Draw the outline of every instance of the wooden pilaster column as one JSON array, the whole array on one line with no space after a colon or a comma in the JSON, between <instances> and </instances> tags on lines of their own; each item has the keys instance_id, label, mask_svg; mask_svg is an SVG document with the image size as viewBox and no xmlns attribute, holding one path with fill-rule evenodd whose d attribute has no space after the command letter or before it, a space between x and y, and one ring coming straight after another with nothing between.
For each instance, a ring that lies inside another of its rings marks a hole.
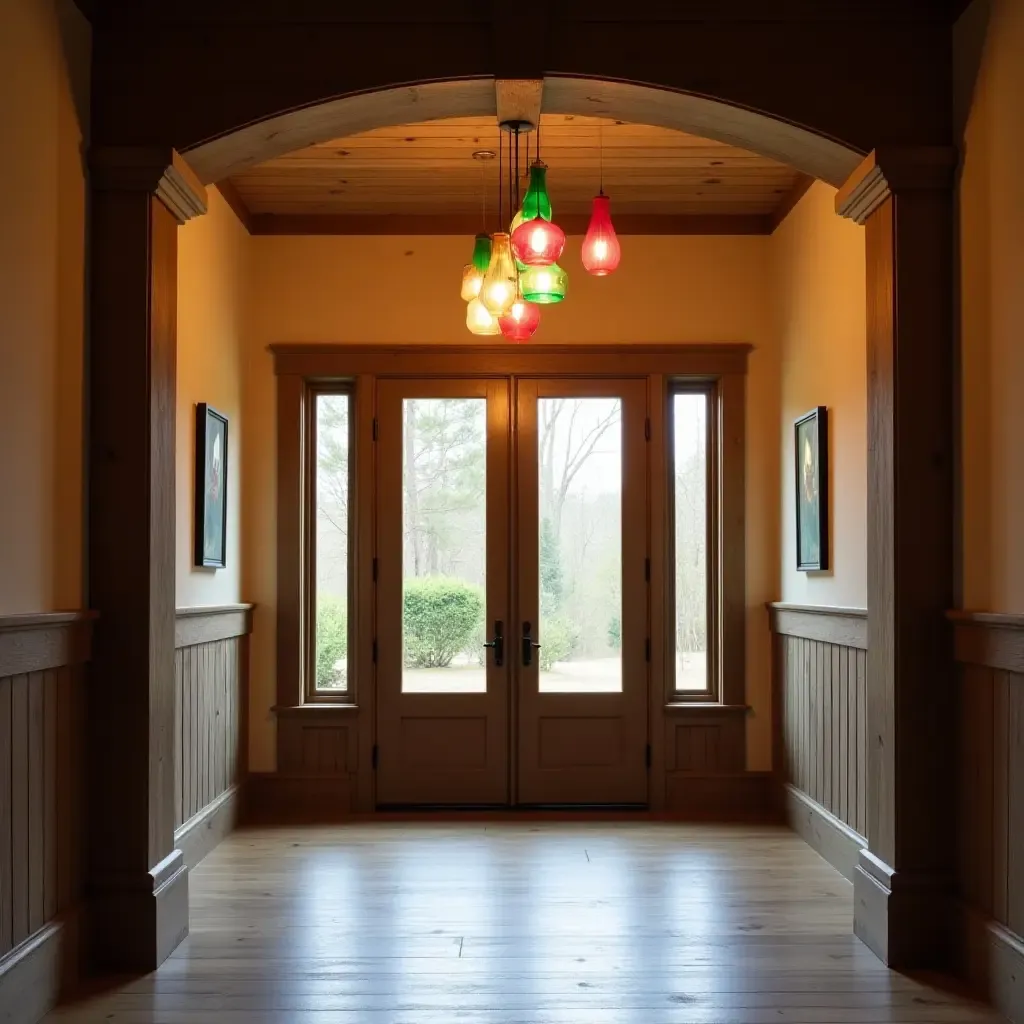
<instances>
[{"instance_id":1,"label":"wooden pilaster column","mask_svg":"<svg viewBox=\"0 0 1024 1024\"><path fill-rule=\"evenodd\" d=\"M881 959L893 966L938 966L947 958L954 843L951 834L953 661L944 613L952 605L954 572L953 467L952 193L954 152L946 147L878 150L866 159L836 197L837 212L866 226L867 266L868 455L867 850L862 852L855 876L855 932Z\"/></svg>"},{"instance_id":2,"label":"wooden pilaster column","mask_svg":"<svg viewBox=\"0 0 1024 1024\"><path fill-rule=\"evenodd\" d=\"M99 612L89 688L88 911L96 966L121 970L153 970L172 950L188 931L188 882L182 855L174 847L175 420L177 227L206 209L205 190L174 151L105 148L92 153L90 390L89 605Z\"/></svg>"}]
</instances>

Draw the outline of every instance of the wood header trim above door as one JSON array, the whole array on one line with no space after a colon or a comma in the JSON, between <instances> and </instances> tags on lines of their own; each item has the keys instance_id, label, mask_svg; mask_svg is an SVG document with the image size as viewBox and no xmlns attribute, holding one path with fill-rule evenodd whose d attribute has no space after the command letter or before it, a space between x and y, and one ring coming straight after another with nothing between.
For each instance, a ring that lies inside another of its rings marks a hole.
<instances>
[{"instance_id":1,"label":"wood header trim above door","mask_svg":"<svg viewBox=\"0 0 1024 1024\"><path fill-rule=\"evenodd\" d=\"M619 376L624 377L663 374L667 376L716 378L729 374L746 374L748 357L754 346L746 344L612 345L547 345L543 346L477 345L470 342L457 345L319 345L279 343L268 346L274 357L276 374L326 379L346 379L365 372L385 376L451 377L509 375Z\"/></svg>"},{"instance_id":2,"label":"wood header trim above door","mask_svg":"<svg viewBox=\"0 0 1024 1024\"><path fill-rule=\"evenodd\" d=\"M182 156L174 150L160 147L132 147L102 146L92 150L90 154L91 179L94 188L104 191L134 191L149 192L158 197L180 224L206 213L208 200L205 187Z\"/></svg>"},{"instance_id":3,"label":"wood header trim above door","mask_svg":"<svg viewBox=\"0 0 1024 1024\"><path fill-rule=\"evenodd\" d=\"M947 190L953 187L953 174L956 163L956 151L953 147L937 146L917 147L882 147L871 152L861 163L837 193L835 203L836 213L861 225L894 193L917 190Z\"/></svg>"}]
</instances>

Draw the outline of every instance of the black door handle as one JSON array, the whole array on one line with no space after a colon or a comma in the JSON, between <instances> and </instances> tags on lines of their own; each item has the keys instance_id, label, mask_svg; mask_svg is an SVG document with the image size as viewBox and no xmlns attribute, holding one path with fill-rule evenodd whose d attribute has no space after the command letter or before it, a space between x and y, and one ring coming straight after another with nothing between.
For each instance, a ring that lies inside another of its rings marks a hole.
<instances>
[{"instance_id":1,"label":"black door handle","mask_svg":"<svg viewBox=\"0 0 1024 1024\"><path fill-rule=\"evenodd\" d=\"M493 649L494 653L494 663L495 667L502 667L504 650L503 624L502 620L495 620L494 627L494 637L492 641L483 643L483 647Z\"/></svg>"},{"instance_id":2,"label":"black door handle","mask_svg":"<svg viewBox=\"0 0 1024 1024\"><path fill-rule=\"evenodd\" d=\"M524 621L523 626L522 649L522 663L524 667L529 667L532 663L532 658L533 650L541 648L541 644L534 642L531 635L532 625L529 621Z\"/></svg>"}]
</instances>

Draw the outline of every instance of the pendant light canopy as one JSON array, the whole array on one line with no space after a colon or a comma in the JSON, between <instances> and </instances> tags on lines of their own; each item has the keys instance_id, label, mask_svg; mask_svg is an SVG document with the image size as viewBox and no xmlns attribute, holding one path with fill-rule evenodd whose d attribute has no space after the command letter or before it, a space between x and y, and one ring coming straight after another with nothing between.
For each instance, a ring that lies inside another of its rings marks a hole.
<instances>
[{"instance_id":1,"label":"pendant light canopy","mask_svg":"<svg viewBox=\"0 0 1024 1024\"><path fill-rule=\"evenodd\" d=\"M503 336L512 341L520 342L528 340L535 332L540 322L540 310L537 305L525 301L521 298L517 298L509 312L498 320L500 330Z\"/></svg>"},{"instance_id":2,"label":"pendant light canopy","mask_svg":"<svg viewBox=\"0 0 1024 1024\"><path fill-rule=\"evenodd\" d=\"M582 248L582 262L587 271L596 276L605 276L611 273L618 267L621 257L621 248L611 220L609 199L603 192L594 198L591 218Z\"/></svg>"},{"instance_id":3,"label":"pendant light canopy","mask_svg":"<svg viewBox=\"0 0 1024 1024\"><path fill-rule=\"evenodd\" d=\"M543 305L561 302L565 298L567 287L567 274L556 262L547 267L530 267L520 276L520 287L522 296L526 301Z\"/></svg>"},{"instance_id":4,"label":"pendant light canopy","mask_svg":"<svg viewBox=\"0 0 1024 1024\"><path fill-rule=\"evenodd\" d=\"M476 235L471 263L466 265L463 271L461 298L467 302L479 296L484 276L489 266L491 250L491 241L489 235L483 233Z\"/></svg>"},{"instance_id":5,"label":"pendant light canopy","mask_svg":"<svg viewBox=\"0 0 1024 1024\"><path fill-rule=\"evenodd\" d=\"M479 297L470 300L467 306L466 323L467 327L472 334L480 336L492 336L501 333L498 319L489 312L483 304Z\"/></svg>"},{"instance_id":6,"label":"pendant light canopy","mask_svg":"<svg viewBox=\"0 0 1024 1024\"><path fill-rule=\"evenodd\" d=\"M551 265L560 257L564 248L566 239L564 231L558 225L539 217L523 222L512 231L511 242L513 253L518 262L528 267L533 266L542 267Z\"/></svg>"},{"instance_id":7,"label":"pendant light canopy","mask_svg":"<svg viewBox=\"0 0 1024 1024\"><path fill-rule=\"evenodd\" d=\"M500 317L510 310L517 297L518 273L512 255L509 234L502 232L493 234L489 266L484 276L479 297L483 305L491 315Z\"/></svg>"}]
</instances>

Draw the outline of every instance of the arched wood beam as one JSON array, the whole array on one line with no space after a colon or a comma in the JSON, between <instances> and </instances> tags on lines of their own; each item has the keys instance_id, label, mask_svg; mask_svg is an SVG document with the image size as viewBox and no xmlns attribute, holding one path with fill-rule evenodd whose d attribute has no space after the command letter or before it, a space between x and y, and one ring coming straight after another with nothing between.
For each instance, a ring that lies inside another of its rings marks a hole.
<instances>
[{"instance_id":1,"label":"arched wood beam","mask_svg":"<svg viewBox=\"0 0 1024 1024\"><path fill-rule=\"evenodd\" d=\"M548 76L544 81L544 110L553 113L604 117L674 129L721 141L783 162L811 176L839 187L859 164L864 155L843 144L763 114L703 97L643 85L563 76ZM386 126L453 117L498 117L493 77L416 84L346 96L274 116L188 150L186 158L204 183L212 183L272 158L318 143Z\"/></svg>"}]
</instances>

